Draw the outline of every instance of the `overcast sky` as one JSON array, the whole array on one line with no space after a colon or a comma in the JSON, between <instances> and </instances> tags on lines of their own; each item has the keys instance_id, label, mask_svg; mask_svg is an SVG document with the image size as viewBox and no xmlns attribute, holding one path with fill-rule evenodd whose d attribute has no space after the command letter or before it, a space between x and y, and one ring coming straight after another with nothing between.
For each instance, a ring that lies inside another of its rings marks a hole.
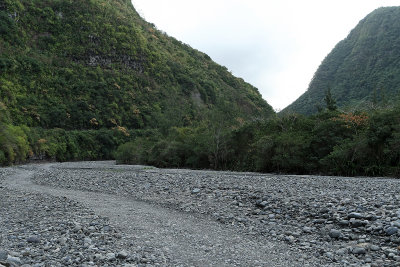
<instances>
[{"instance_id":1,"label":"overcast sky","mask_svg":"<svg viewBox=\"0 0 400 267\"><path fill-rule=\"evenodd\" d=\"M400 6L400 0L248 0L131 0L138 12L148 21L153 23L161 30L196 49L206 53L216 62L227 67L234 75L240 77L258 88L264 99L277 110L284 108L305 92L314 73L321 62L340 40L344 39L360 20L375 9L382 6Z\"/></svg>"}]
</instances>

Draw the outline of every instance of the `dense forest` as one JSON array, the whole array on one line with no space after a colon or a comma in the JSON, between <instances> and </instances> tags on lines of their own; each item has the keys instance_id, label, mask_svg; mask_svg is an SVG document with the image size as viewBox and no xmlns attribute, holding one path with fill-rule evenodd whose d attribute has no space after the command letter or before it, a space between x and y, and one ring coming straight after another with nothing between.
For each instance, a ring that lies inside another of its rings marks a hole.
<instances>
[{"instance_id":1,"label":"dense forest","mask_svg":"<svg viewBox=\"0 0 400 267\"><path fill-rule=\"evenodd\" d=\"M0 6L0 162L3 165L22 161L29 157L40 158L45 157L61 160L96 159L112 158L112 152L117 146L138 134L154 129L164 133L171 127L189 127L202 121L212 121L216 114L233 125L255 118L265 118L273 114L273 110L261 96L256 88L231 74L226 68L215 63L206 55L165 34L140 18L130 2L126 0L57 0L47 1L25 0L2 0Z\"/></svg>"},{"instance_id":2,"label":"dense forest","mask_svg":"<svg viewBox=\"0 0 400 267\"><path fill-rule=\"evenodd\" d=\"M224 128L223 124L211 125L202 124L194 128L172 128L168 134L163 136L146 135L138 137L133 141L120 146L116 154L117 159L120 163L141 164L147 164L162 167L208 168L228 170L304 174L319 174L353 176L389 176L400 177L400 103L395 107L388 109L382 109L358 112L340 112L335 105L331 103L321 110L317 114L308 116L296 114L289 114L282 116L275 116L266 120L257 120L246 123L239 127Z\"/></svg>"},{"instance_id":3,"label":"dense forest","mask_svg":"<svg viewBox=\"0 0 400 267\"><path fill-rule=\"evenodd\" d=\"M126 164L145 164L161 167L169 167L307 174L400 176L400 101L396 100L398 93L398 61L400 54L397 38L399 8L381 8L367 16L326 58L316 73L308 91L282 114L276 114L254 87L235 77L225 68L215 63L206 55L161 32L140 18L128 0L57 0L47 1L25 0L3 0L0 7L0 165L9 165L35 159L59 161L113 159Z\"/></svg>"},{"instance_id":4,"label":"dense forest","mask_svg":"<svg viewBox=\"0 0 400 267\"><path fill-rule=\"evenodd\" d=\"M322 105L325 93L329 88L340 108L347 111L364 110L379 107L386 107L395 103L399 100L400 86L400 7L382 7L367 15L350 33L347 38L340 42L323 61L316 72L306 92L293 103L283 110L283 112L293 112L305 114L315 114Z\"/></svg>"}]
</instances>

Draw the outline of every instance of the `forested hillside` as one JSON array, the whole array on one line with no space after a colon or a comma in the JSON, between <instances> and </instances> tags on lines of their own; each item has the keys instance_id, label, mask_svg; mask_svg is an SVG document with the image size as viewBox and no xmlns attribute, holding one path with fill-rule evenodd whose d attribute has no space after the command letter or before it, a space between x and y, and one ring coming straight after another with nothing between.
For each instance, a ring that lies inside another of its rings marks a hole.
<instances>
[{"instance_id":1,"label":"forested hillside","mask_svg":"<svg viewBox=\"0 0 400 267\"><path fill-rule=\"evenodd\" d=\"M332 51L324 60L316 72L306 92L298 99L282 111L306 114L316 113L319 107L324 105L324 98L327 91L331 90L332 97L336 100L337 104L341 109L350 110L361 109L365 110L390 105L399 100L400 86L400 7L384 7L374 11L364 18L351 32L346 39L338 43Z\"/></svg>"},{"instance_id":2,"label":"forested hillside","mask_svg":"<svg viewBox=\"0 0 400 267\"><path fill-rule=\"evenodd\" d=\"M116 145L141 131L165 132L172 127L191 127L203 122L223 121L227 125L236 125L255 118L266 118L274 112L262 98L257 89L232 75L226 68L215 63L206 55L157 30L154 26L142 20L128 0L57 0L47 1L25 0L3 0L0 5L0 163L8 163L23 160L29 155L47 156L63 160L109 158ZM107 151L100 152L107 146Z\"/></svg>"}]
</instances>

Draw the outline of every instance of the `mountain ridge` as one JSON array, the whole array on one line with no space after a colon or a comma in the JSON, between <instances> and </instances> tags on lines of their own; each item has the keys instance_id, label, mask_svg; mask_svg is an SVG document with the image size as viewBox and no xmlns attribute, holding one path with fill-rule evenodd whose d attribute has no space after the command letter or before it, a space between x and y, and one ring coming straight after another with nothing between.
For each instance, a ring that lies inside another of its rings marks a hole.
<instances>
[{"instance_id":1,"label":"mountain ridge","mask_svg":"<svg viewBox=\"0 0 400 267\"><path fill-rule=\"evenodd\" d=\"M367 109L381 104L385 105L398 95L400 91L400 67L400 39L398 35L400 28L400 7L382 7L373 11L360 21L344 40L340 41L321 63L309 85L308 90L295 101L283 110L283 112L296 112L306 114L311 114L317 112L319 107L323 107L325 93L329 88L339 107L346 110Z\"/></svg>"}]
</instances>

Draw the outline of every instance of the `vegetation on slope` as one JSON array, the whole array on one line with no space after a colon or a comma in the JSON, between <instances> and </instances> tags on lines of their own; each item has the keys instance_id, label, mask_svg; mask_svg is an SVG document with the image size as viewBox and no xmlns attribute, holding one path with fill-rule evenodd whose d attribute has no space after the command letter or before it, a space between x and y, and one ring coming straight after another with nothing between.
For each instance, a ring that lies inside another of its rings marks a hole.
<instances>
[{"instance_id":1,"label":"vegetation on slope","mask_svg":"<svg viewBox=\"0 0 400 267\"><path fill-rule=\"evenodd\" d=\"M212 121L216 113L232 125L254 118L264 118L273 114L273 110L262 98L256 88L235 77L225 68L215 63L206 55L168 36L140 18L128 0L56 0L48 1L26 0L5 0L0 3L0 105L9 118L1 120L2 136L16 128L21 129L19 136L30 144L29 154L34 154L39 141L47 143L57 139L60 146L70 146L78 145L78 150L83 150L85 142L74 135L83 135L94 141L90 143L99 150L104 144L93 137L103 133L107 136L114 136L115 130L128 137L150 128L165 132L171 127L193 126L203 121ZM111 154L91 153L89 157L82 151L62 154L65 149L59 148L59 160L109 158ZM15 142L8 138L2 138L0 149L7 160L1 162L15 162L26 158L26 152L15 158L7 147ZM119 144L120 137L110 143ZM51 158L55 153L46 152Z\"/></svg>"},{"instance_id":2,"label":"vegetation on slope","mask_svg":"<svg viewBox=\"0 0 400 267\"><path fill-rule=\"evenodd\" d=\"M295 112L305 114L312 114L317 112L318 106L322 106L325 93L329 88L339 107L345 110L367 109L385 106L394 102L398 99L400 88L400 7L384 7L376 10L363 19L359 23L343 41L339 42L328 56L324 60L316 72L306 92L282 112Z\"/></svg>"}]
</instances>

